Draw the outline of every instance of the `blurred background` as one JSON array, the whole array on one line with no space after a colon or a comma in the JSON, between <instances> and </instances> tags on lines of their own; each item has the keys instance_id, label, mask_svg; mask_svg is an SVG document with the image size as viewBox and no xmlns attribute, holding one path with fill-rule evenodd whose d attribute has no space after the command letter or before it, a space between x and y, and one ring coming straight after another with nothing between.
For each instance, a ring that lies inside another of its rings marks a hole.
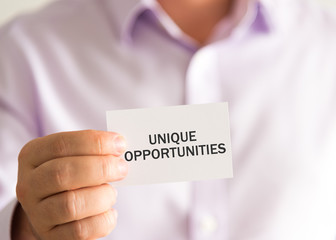
<instances>
[{"instance_id":1,"label":"blurred background","mask_svg":"<svg viewBox=\"0 0 336 240\"><path fill-rule=\"evenodd\" d=\"M52 0L0 0L0 25L8 21L15 16L21 13L22 13L36 9L40 8L41 7L49 2L54 1ZM318 3L328 7L336 9L336 0L305 0L308 1L317 1Z\"/></svg>"}]
</instances>

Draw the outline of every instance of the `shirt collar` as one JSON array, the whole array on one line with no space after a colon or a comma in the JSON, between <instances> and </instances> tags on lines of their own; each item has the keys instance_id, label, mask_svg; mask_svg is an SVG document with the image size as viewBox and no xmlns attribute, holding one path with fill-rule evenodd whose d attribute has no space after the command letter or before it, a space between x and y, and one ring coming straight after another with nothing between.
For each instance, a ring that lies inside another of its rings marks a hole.
<instances>
[{"instance_id":1,"label":"shirt collar","mask_svg":"<svg viewBox=\"0 0 336 240\"><path fill-rule=\"evenodd\" d=\"M145 11L150 11L158 18L157 20L168 32L173 38L180 36L192 44L194 43L192 39L188 38L174 23L171 19L167 18L167 16L162 10L156 0L105 0L106 10L110 12L110 16L117 23L116 27L122 41L130 43L133 39L133 32L136 25L137 21L141 21L141 17ZM267 32L271 30L274 26L272 16L272 0L235 0L240 4L244 4L244 2L249 1L248 8L244 16L239 16L241 6L237 6L231 17L233 18L238 17L232 21L237 21L236 23L232 22L233 28L231 29L225 29L231 27L222 25L222 29L215 32L212 41L216 41L220 39L228 36L228 31L236 35L239 35L248 30Z\"/></svg>"},{"instance_id":2,"label":"shirt collar","mask_svg":"<svg viewBox=\"0 0 336 240\"><path fill-rule=\"evenodd\" d=\"M107 0L103 1L105 9L109 15L107 17L111 19L111 23L115 23L114 27L119 35L120 35L121 41L127 41L125 42L131 41L133 29L138 18L148 7L144 3L144 1L138 0Z\"/></svg>"},{"instance_id":3,"label":"shirt collar","mask_svg":"<svg viewBox=\"0 0 336 240\"><path fill-rule=\"evenodd\" d=\"M225 19L218 23L217 27L214 32L213 36L209 40L210 43L224 39L230 36L230 38L238 38L248 33L267 33L273 30L274 26L271 11L271 9L268 4L264 4L269 0L236 0L236 5L231 14Z\"/></svg>"}]
</instances>

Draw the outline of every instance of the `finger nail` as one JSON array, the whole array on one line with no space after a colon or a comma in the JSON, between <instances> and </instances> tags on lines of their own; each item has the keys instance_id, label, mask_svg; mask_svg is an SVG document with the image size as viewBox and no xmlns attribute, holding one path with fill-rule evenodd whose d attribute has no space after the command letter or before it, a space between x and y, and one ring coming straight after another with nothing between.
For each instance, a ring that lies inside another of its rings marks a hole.
<instances>
[{"instance_id":1,"label":"finger nail","mask_svg":"<svg viewBox=\"0 0 336 240\"><path fill-rule=\"evenodd\" d=\"M125 177L127 175L128 171L128 164L125 160L121 159L121 162L120 160L118 165L119 171L122 177Z\"/></svg>"},{"instance_id":2,"label":"finger nail","mask_svg":"<svg viewBox=\"0 0 336 240\"><path fill-rule=\"evenodd\" d=\"M118 196L118 192L116 188L112 187L115 197L116 199Z\"/></svg>"},{"instance_id":3,"label":"finger nail","mask_svg":"<svg viewBox=\"0 0 336 240\"><path fill-rule=\"evenodd\" d=\"M115 150L117 154L122 154L126 149L126 142L124 137L120 135L117 135L113 140L113 145Z\"/></svg>"},{"instance_id":4,"label":"finger nail","mask_svg":"<svg viewBox=\"0 0 336 240\"><path fill-rule=\"evenodd\" d=\"M118 218L118 214L117 209L116 211L114 208L113 213L115 217L116 220Z\"/></svg>"}]
</instances>

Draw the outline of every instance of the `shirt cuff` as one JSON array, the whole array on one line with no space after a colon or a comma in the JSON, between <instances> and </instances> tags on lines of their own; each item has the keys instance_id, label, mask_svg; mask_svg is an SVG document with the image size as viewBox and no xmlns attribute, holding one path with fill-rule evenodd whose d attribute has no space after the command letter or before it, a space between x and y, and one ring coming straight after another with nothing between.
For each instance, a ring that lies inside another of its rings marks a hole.
<instances>
[{"instance_id":1,"label":"shirt cuff","mask_svg":"<svg viewBox=\"0 0 336 240\"><path fill-rule=\"evenodd\" d=\"M1 240L11 240L11 225L13 214L18 202L16 201L18 200L14 199L6 206L0 212L0 232Z\"/></svg>"}]
</instances>

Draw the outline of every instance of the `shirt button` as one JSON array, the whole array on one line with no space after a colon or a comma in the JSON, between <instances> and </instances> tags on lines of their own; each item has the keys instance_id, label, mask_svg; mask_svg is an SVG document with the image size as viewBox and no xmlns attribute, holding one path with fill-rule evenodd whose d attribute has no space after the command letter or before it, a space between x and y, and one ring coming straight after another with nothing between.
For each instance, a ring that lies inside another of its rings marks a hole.
<instances>
[{"instance_id":1,"label":"shirt button","mask_svg":"<svg viewBox=\"0 0 336 240\"><path fill-rule=\"evenodd\" d=\"M209 215L207 215L203 217L200 222L200 228L202 232L206 234L210 234L216 231L218 227L218 223L217 219L213 216Z\"/></svg>"}]
</instances>

